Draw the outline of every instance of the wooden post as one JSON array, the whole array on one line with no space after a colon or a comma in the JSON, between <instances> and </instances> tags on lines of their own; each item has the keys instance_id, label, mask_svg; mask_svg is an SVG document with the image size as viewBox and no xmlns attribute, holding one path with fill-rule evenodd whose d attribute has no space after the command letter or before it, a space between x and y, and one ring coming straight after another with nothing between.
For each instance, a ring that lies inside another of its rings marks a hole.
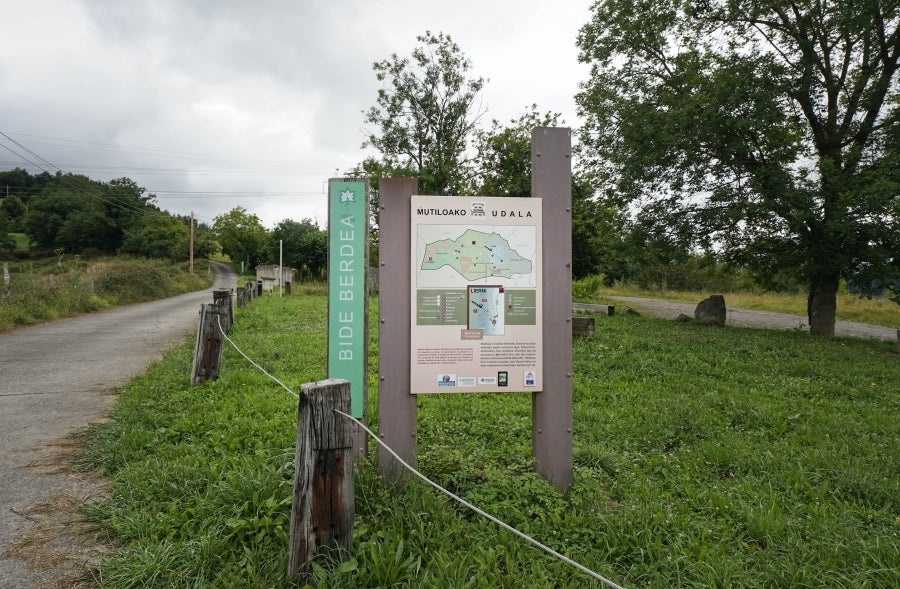
<instances>
[{"instance_id":1,"label":"wooden post","mask_svg":"<svg viewBox=\"0 0 900 589\"><path fill-rule=\"evenodd\" d=\"M4 261L3 266L3 276L4 292L4 296L9 296L10 292L10 285L11 281L9 271L8 263Z\"/></svg>"},{"instance_id":2,"label":"wooden post","mask_svg":"<svg viewBox=\"0 0 900 589\"><path fill-rule=\"evenodd\" d=\"M566 128L534 128L532 132L532 196L543 198L543 309L544 391L532 394L532 444L536 472L559 489L568 489L573 481L572 315L571 266L571 130Z\"/></svg>"},{"instance_id":3,"label":"wooden post","mask_svg":"<svg viewBox=\"0 0 900 589\"><path fill-rule=\"evenodd\" d=\"M379 355L378 426L380 439L410 465L416 465L416 445L417 399L411 392L410 375L411 353L410 331L411 327L410 274L411 246L409 236L411 225L411 196L418 191L417 179L382 178L379 183L379 231L381 238L379 258L379 292L392 294L379 299ZM379 448L378 457L379 472L388 480L396 480L408 473L390 454Z\"/></svg>"},{"instance_id":4,"label":"wooden post","mask_svg":"<svg viewBox=\"0 0 900 589\"><path fill-rule=\"evenodd\" d=\"M201 304L200 318L195 346L191 378L191 385L195 386L201 384L207 380L214 380L218 378L223 349L222 344L223 336L219 326L220 322L224 328L225 314L221 306L216 304Z\"/></svg>"},{"instance_id":5,"label":"wooden post","mask_svg":"<svg viewBox=\"0 0 900 589\"><path fill-rule=\"evenodd\" d=\"M330 379L302 385L298 413L298 429L295 457L295 473L291 514L288 573L291 577L300 572L307 572L314 557L336 548L338 557L344 561L349 556L352 542L353 520L355 511L352 440L354 422L335 412L336 409L348 414L351 410L350 382L342 379Z\"/></svg>"},{"instance_id":6,"label":"wooden post","mask_svg":"<svg viewBox=\"0 0 900 589\"><path fill-rule=\"evenodd\" d=\"M225 331L231 330L234 320L234 313L232 299L230 290L214 290L213 295L214 303L220 305L225 312L222 324Z\"/></svg>"},{"instance_id":7,"label":"wooden post","mask_svg":"<svg viewBox=\"0 0 900 589\"><path fill-rule=\"evenodd\" d=\"M194 216L192 211L190 217L189 257L189 272L193 277L194 271Z\"/></svg>"},{"instance_id":8,"label":"wooden post","mask_svg":"<svg viewBox=\"0 0 900 589\"><path fill-rule=\"evenodd\" d=\"M590 338L594 336L595 330L595 317L577 316L572 317L572 334L573 338L582 337Z\"/></svg>"}]
</instances>

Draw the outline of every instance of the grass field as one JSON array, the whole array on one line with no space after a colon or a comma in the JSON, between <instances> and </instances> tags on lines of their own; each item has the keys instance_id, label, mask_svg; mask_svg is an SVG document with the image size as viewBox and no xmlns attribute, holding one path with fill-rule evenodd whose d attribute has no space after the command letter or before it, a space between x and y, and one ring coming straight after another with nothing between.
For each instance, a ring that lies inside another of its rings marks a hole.
<instances>
[{"instance_id":1,"label":"grass field","mask_svg":"<svg viewBox=\"0 0 900 589\"><path fill-rule=\"evenodd\" d=\"M845 339L827 340L793 332L721 329L641 317L600 317L596 338L574 342L575 485L566 495L535 477L531 461L530 394L419 397L418 461L425 474L493 514L627 588L789 587L892 588L900 586L900 362L894 344ZM110 499L90 510L113 549L93 573L102 587L485 587L601 587L582 573L539 552L417 482L394 488L382 484L370 460L357 465L354 549L349 562L321 562L304 584L285 577L297 401L227 348L220 380L189 388L192 342L187 342L125 387L111 422L92 430L84 464L113 479ZM247 354L292 388L325 377L325 299L324 295L261 298L238 312L233 337ZM377 366L370 366L370 407L377 407ZM377 310L372 309L372 335L376 336Z\"/></svg>"}]
</instances>

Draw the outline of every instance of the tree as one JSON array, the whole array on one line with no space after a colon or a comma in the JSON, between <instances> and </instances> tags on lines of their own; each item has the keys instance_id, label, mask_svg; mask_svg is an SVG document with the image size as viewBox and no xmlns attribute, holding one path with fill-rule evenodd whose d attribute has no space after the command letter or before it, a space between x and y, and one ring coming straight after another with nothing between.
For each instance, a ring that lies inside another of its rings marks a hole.
<instances>
[{"instance_id":1,"label":"tree","mask_svg":"<svg viewBox=\"0 0 900 589\"><path fill-rule=\"evenodd\" d=\"M732 262L772 273L788 269L807 283L810 329L815 334L833 335L838 282L866 275L884 285L896 277L896 252L900 250L900 216L898 208L900 154L891 141L898 127L898 58L900 51L897 2L833 2L825 0L604 0L594 5L592 19L579 33L580 60L591 64L591 75L576 99L586 123L581 138L590 167L620 196L632 202L655 202L665 210L671 225L691 228L698 244L722 248Z\"/></svg>"},{"instance_id":2,"label":"tree","mask_svg":"<svg viewBox=\"0 0 900 589\"><path fill-rule=\"evenodd\" d=\"M585 174L576 172L572 179L572 273L574 278L578 279L593 275L604 274L607 282L612 283L617 277L623 255L623 232L627 217L620 206L597 191L593 182Z\"/></svg>"},{"instance_id":3,"label":"tree","mask_svg":"<svg viewBox=\"0 0 900 589\"><path fill-rule=\"evenodd\" d=\"M282 245L281 252L284 265L293 267L313 276L321 276L327 264L327 235L312 219L306 218L299 222L287 219L283 220L277 224L271 233L267 255L267 260L271 263L278 263L279 257L279 241Z\"/></svg>"},{"instance_id":4,"label":"tree","mask_svg":"<svg viewBox=\"0 0 900 589\"><path fill-rule=\"evenodd\" d=\"M12 170L4 171L0 171L0 192L3 196L12 195L16 195L26 204L31 197L40 193L46 186L54 181L54 176L45 171L36 175L32 175L26 170L22 168L15 168Z\"/></svg>"},{"instance_id":5,"label":"tree","mask_svg":"<svg viewBox=\"0 0 900 589\"><path fill-rule=\"evenodd\" d=\"M400 171L418 176L420 193L441 195L460 194L469 176L466 151L480 113L476 106L476 100L485 82L483 78L467 78L471 63L450 36L427 32L416 40L423 45L413 50L411 58L401 58L395 53L388 59L373 64L377 79L386 85L379 90L376 106L364 112L366 123L374 126L377 130L370 134L363 147L373 147L381 153L383 169Z\"/></svg>"},{"instance_id":6,"label":"tree","mask_svg":"<svg viewBox=\"0 0 900 589\"><path fill-rule=\"evenodd\" d=\"M145 190L129 179L123 178L104 183L91 180L85 176L68 174L59 174L47 183L39 194L30 198L24 222L24 230L33 243L41 247L61 247L76 253L90 248L109 253L116 252L122 245L125 233L146 214L157 214L158 210L151 206L152 196L144 194Z\"/></svg>"},{"instance_id":7,"label":"tree","mask_svg":"<svg viewBox=\"0 0 900 589\"><path fill-rule=\"evenodd\" d=\"M83 193L64 187L57 187L52 189L46 189L42 194L32 198L24 225L25 232L33 243L39 247L49 248L61 247L71 252L81 252L86 246L102 251L114 251L120 244L116 241L115 228L105 216L102 202L86 197Z\"/></svg>"},{"instance_id":8,"label":"tree","mask_svg":"<svg viewBox=\"0 0 900 589\"><path fill-rule=\"evenodd\" d=\"M180 219L164 214L145 216L141 222L125 233L121 252L151 258L156 258L174 260L187 260L190 236L188 226Z\"/></svg>"},{"instance_id":9,"label":"tree","mask_svg":"<svg viewBox=\"0 0 900 589\"><path fill-rule=\"evenodd\" d=\"M548 113L541 115L537 110L537 105L532 104L528 112L504 126L494 119L489 130L477 130L475 142L478 169L473 194L488 196L531 196L531 132L536 127L560 127L560 113Z\"/></svg>"},{"instance_id":10,"label":"tree","mask_svg":"<svg viewBox=\"0 0 900 589\"><path fill-rule=\"evenodd\" d=\"M221 246L223 252L231 257L235 261L243 261L248 269L255 267L264 255L268 234L257 215L248 213L243 207L236 207L227 213L214 218L213 231Z\"/></svg>"},{"instance_id":11,"label":"tree","mask_svg":"<svg viewBox=\"0 0 900 589\"><path fill-rule=\"evenodd\" d=\"M11 195L0 199L0 213L5 215L10 225L11 230L21 230L23 220L27 211L27 207L23 201L15 194Z\"/></svg>"},{"instance_id":12,"label":"tree","mask_svg":"<svg viewBox=\"0 0 900 589\"><path fill-rule=\"evenodd\" d=\"M530 110L505 126L493 119L490 129L477 132L475 144L477 153L476 166L478 173L474 181L473 193L488 196L531 197L532 163L532 130L536 127L551 127L562 126L561 115L557 113L539 114L536 105L531 105ZM614 203L599 198L590 177L576 171L572 177L572 236L573 276L578 279L590 275L610 272L613 260L618 256L621 228L625 218Z\"/></svg>"},{"instance_id":13,"label":"tree","mask_svg":"<svg viewBox=\"0 0 900 589\"><path fill-rule=\"evenodd\" d=\"M10 233L10 224L4 210L0 209L0 251L15 249L15 241Z\"/></svg>"}]
</instances>

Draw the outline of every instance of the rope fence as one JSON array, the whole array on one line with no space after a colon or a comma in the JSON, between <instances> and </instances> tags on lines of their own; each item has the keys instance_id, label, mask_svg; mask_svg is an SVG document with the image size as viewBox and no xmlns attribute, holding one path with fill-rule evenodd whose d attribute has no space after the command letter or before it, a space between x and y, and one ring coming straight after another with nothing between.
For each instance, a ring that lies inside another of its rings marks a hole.
<instances>
[{"instance_id":1,"label":"rope fence","mask_svg":"<svg viewBox=\"0 0 900 589\"><path fill-rule=\"evenodd\" d=\"M429 479L423 474L406 462L363 423L345 412L335 409L334 412L355 423L383 448L400 464L418 478L430 486L479 515L557 559L575 568L612 589L625 589L622 586L549 547L481 509ZM295 399L299 399L299 395L278 379L268 372L241 350L233 340L226 334L219 320L219 327L224 338L240 355L261 372L280 386Z\"/></svg>"}]
</instances>

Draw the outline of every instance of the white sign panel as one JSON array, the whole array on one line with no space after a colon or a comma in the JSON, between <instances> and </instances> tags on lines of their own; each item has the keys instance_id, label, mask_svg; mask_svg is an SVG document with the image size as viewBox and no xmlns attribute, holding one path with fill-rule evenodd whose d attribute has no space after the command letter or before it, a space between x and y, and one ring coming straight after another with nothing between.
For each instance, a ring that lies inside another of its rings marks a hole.
<instances>
[{"instance_id":1,"label":"white sign panel","mask_svg":"<svg viewBox=\"0 0 900 589\"><path fill-rule=\"evenodd\" d=\"M539 391L542 387L542 326L541 243L542 237L541 200L535 198L457 197L413 196L411 200L411 290L411 389L413 393Z\"/></svg>"}]
</instances>

